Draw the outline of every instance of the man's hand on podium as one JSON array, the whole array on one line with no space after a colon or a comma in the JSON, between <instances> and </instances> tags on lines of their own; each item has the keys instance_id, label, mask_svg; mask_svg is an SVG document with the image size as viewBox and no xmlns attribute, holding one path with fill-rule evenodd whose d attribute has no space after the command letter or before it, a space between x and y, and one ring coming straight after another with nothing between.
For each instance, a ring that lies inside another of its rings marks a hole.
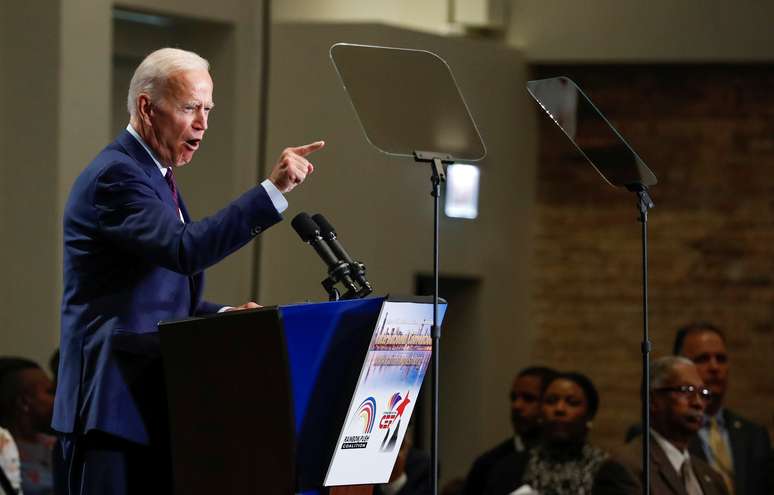
<instances>
[{"instance_id":1,"label":"man's hand on podium","mask_svg":"<svg viewBox=\"0 0 774 495\"><path fill-rule=\"evenodd\" d=\"M235 311L247 309L252 309L261 308L262 306L252 301L250 301L242 305L234 307L230 307L224 310L225 311Z\"/></svg>"}]
</instances>

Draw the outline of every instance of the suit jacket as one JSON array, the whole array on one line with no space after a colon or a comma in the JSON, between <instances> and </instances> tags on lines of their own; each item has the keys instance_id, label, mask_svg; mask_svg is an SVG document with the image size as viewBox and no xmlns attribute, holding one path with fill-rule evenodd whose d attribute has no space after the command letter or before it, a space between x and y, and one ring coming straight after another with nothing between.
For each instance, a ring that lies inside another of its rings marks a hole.
<instances>
[{"instance_id":1,"label":"suit jacket","mask_svg":"<svg viewBox=\"0 0 774 495\"><path fill-rule=\"evenodd\" d=\"M523 485L523 480L530 457L530 451L527 450L519 452L514 448L512 452L499 459L490 469L486 479L484 487L480 493L487 495L507 495Z\"/></svg>"},{"instance_id":2,"label":"suit jacket","mask_svg":"<svg viewBox=\"0 0 774 495\"><path fill-rule=\"evenodd\" d=\"M515 454L515 445L513 437L509 437L493 448L485 452L475 460L471 469L465 481L463 495L481 495L484 491L492 468L503 458L511 454Z\"/></svg>"},{"instance_id":3,"label":"suit jacket","mask_svg":"<svg viewBox=\"0 0 774 495\"><path fill-rule=\"evenodd\" d=\"M605 462L596 475L592 491L592 495L638 495L642 493L642 473L641 452L642 446L641 437L628 444L615 456ZM667 456L655 440L651 437L651 475L650 494L655 495L687 495L680 475L672 466ZM705 462L691 454L691 465L702 489L704 495L727 495L727 491L723 480L719 474Z\"/></svg>"},{"instance_id":4,"label":"suit jacket","mask_svg":"<svg viewBox=\"0 0 774 495\"><path fill-rule=\"evenodd\" d=\"M730 410L723 408L723 416L728 433L732 458L734 466L734 489L736 495L774 495L774 478L771 467L774 460L771 451L770 439L766 428L750 421ZM697 435L689 444L689 450L692 456L697 456L703 460L707 461L701 438ZM627 442L641 434L641 425L633 425L627 433Z\"/></svg>"},{"instance_id":5,"label":"suit jacket","mask_svg":"<svg viewBox=\"0 0 774 495\"><path fill-rule=\"evenodd\" d=\"M61 432L78 434L96 429L137 443L148 444L155 433L165 435L166 414L163 382L156 337L157 322L216 312L222 307L202 300L203 271L248 242L257 234L282 219L264 189L258 185L215 214L200 221L191 221L184 203L178 198L185 223L180 221L170 189L152 158L126 130L98 154L75 181L64 211L64 290L61 312L61 359L52 427Z\"/></svg>"},{"instance_id":6,"label":"suit jacket","mask_svg":"<svg viewBox=\"0 0 774 495\"><path fill-rule=\"evenodd\" d=\"M736 495L768 495L774 493L770 464L771 449L768 431L762 426L752 422L727 409L723 409L723 416L728 434L734 469L734 487ZM701 440L698 436L689 443L689 450L692 456L697 456L706 461L707 459Z\"/></svg>"}]
</instances>

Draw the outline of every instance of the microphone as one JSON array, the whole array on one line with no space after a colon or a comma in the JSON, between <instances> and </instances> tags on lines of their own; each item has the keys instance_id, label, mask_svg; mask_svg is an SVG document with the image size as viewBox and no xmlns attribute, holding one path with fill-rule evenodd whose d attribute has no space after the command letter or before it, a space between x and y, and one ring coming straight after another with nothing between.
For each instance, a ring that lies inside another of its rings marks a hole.
<instances>
[{"instance_id":1,"label":"microphone","mask_svg":"<svg viewBox=\"0 0 774 495\"><path fill-rule=\"evenodd\" d=\"M323 215L318 213L312 216L312 220L318 225L322 236L338 258L349 264L353 263L352 259L337 239L337 235L334 228Z\"/></svg>"},{"instance_id":2,"label":"microphone","mask_svg":"<svg viewBox=\"0 0 774 495\"><path fill-rule=\"evenodd\" d=\"M361 288L358 292L358 297L363 297L371 293L373 289L365 276L366 269L364 264L357 261L354 261L337 239L337 235L334 228L322 214L319 213L312 216L312 220L318 225L323 238L336 256L349 265L352 278L356 281Z\"/></svg>"},{"instance_id":3,"label":"microphone","mask_svg":"<svg viewBox=\"0 0 774 495\"><path fill-rule=\"evenodd\" d=\"M320 226L305 212L301 212L292 219L291 223L292 227L298 234L302 241L311 245L328 268L329 279L323 280L323 285L329 293L332 299L338 299L338 292L333 286L334 283L339 282L343 284L347 290L344 298L350 298L357 293L357 288L350 275L350 269L349 264L339 259L337 255L333 252L321 235ZM332 291L336 291L335 297Z\"/></svg>"}]
</instances>

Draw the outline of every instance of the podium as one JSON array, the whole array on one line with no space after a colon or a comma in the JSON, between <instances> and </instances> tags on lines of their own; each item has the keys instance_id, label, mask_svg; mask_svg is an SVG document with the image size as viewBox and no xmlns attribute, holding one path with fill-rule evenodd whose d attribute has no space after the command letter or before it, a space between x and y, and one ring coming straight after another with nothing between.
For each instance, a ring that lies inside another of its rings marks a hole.
<instances>
[{"instance_id":1,"label":"podium","mask_svg":"<svg viewBox=\"0 0 774 495\"><path fill-rule=\"evenodd\" d=\"M283 306L222 313L207 317L158 324L167 394L175 489L177 494L289 494L331 486L369 485L388 481L431 355L432 298L379 298Z\"/></svg>"}]
</instances>

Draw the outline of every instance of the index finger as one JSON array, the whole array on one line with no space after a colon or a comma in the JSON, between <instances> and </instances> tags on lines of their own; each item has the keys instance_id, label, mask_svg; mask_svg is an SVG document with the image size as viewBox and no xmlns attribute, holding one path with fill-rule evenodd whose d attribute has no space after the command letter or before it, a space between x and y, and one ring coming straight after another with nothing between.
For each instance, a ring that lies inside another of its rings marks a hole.
<instances>
[{"instance_id":1,"label":"index finger","mask_svg":"<svg viewBox=\"0 0 774 495\"><path fill-rule=\"evenodd\" d=\"M325 142L321 140L322 141L317 141L309 144L297 147L291 147L290 150L297 154L301 156L307 156L312 153L324 147Z\"/></svg>"}]
</instances>

